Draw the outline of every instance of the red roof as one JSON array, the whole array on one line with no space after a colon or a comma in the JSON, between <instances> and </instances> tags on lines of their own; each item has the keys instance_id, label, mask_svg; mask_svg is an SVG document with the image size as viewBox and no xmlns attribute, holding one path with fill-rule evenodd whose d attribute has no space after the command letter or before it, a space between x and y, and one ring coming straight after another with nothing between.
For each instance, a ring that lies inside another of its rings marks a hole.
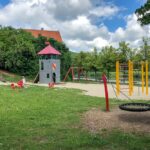
<instances>
[{"instance_id":1,"label":"red roof","mask_svg":"<svg viewBox=\"0 0 150 150\"><path fill-rule=\"evenodd\" d=\"M39 52L38 51L38 55L46 55L51 54L56 55L60 55L62 54L50 45L48 45L48 46L44 48L44 49Z\"/></svg>"},{"instance_id":2,"label":"red roof","mask_svg":"<svg viewBox=\"0 0 150 150\"><path fill-rule=\"evenodd\" d=\"M25 31L30 32L33 36L37 38L39 35L47 37L48 39L51 38L52 38L59 42L62 42L62 39L59 31L51 31L40 29L42 30L29 29L25 29Z\"/></svg>"}]
</instances>

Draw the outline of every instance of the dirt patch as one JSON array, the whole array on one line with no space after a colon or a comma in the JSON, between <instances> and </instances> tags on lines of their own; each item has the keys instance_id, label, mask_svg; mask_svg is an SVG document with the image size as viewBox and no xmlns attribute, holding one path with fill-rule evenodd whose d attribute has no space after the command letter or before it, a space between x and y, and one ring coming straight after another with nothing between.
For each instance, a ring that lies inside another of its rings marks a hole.
<instances>
[{"instance_id":1,"label":"dirt patch","mask_svg":"<svg viewBox=\"0 0 150 150\"><path fill-rule=\"evenodd\" d=\"M47 143L48 142L48 138L44 136L36 136L38 137L33 137L33 140L38 142L39 143Z\"/></svg>"},{"instance_id":2,"label":"dirt patch","mask_svg":"<svg viewBox=\"0 0 150 150\"><path fill-rule=\"evenodd\" d=\"M83 127L87 129L91 132L95 132L94 133L101 131L99 130L105 130L120 129L126 132L139 132L150 133L150 113L149 111L145 112L132 112L122 111L118 109L114 109L110 112L105 112L99 109L92 109L84 114L83 117L82 122L83 120Z\"/></svg>"},{"instance_id":3,"label":"dirt patch","mask_svg":"<svg viewBox=\"0 0 150 150\"><path fill-rule=\"evenodd\" d=\"M0 70L0 74L9 75L7 76L15 77L17 75L14 74L4 70Z\"/></svg>"}]
</instances>

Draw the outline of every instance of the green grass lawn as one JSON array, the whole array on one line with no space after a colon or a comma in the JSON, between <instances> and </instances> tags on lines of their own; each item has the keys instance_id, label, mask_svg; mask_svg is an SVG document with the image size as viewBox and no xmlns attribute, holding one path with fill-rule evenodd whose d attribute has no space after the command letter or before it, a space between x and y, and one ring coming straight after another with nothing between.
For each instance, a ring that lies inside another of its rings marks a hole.
<instances>
[{"instance_id":1,"label":"green grass lawn","mask_svg":"<svg viewBox=\"0 0 150 150\"><path fill-rule=\"evenodd\" d=\"M83 113L90 109L94 107L98 108L99 107L104 110L105 100L101 98L95 97L86 96L82 94L80 90L62 89L52 89L41 87L31 87L23 89L17 90L13 90L9 88L11 87L0 86L0 150L66 150L129 150L150 150L150 135L144 134L125 133L118 130L109 131L101 132L98 134L93 134L82 128L81 124L81 120ZM118 101L111 100L111 103L113 106L118 104Z\"/></svg>"}]
</instances>

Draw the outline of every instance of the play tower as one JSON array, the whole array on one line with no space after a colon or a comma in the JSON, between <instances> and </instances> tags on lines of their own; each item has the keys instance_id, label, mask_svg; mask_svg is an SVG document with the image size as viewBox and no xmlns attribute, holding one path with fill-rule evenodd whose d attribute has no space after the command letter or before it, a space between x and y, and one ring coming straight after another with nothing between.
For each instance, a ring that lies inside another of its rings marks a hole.
<instances>
[{"instance_id":1,"label":"play tower","mask_svg":"<svg viewBox=\"0 0 150 150\"><path fill-rule=\"evenodd\" d=\"M60 81L60 61L59 56L62 54L54 48L49 44L47 45L49 46L47 46L37 54L40 56L39 63L39 82L41 83L45 83L47 84L52 82L57 83L61 82Z\"/></svg>"}]
</instances>

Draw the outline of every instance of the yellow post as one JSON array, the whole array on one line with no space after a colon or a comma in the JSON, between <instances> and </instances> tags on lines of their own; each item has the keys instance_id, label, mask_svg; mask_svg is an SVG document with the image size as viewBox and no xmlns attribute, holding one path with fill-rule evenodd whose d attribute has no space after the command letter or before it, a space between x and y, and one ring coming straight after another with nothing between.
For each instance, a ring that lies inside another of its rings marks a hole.
<instances>
[{"instance_id":1,"label":"yellow post","mask_svg":"<svg viewBox=\"0 0 150 150\"><path fill-rule=\"evenodd\" d=\"M142 86L142 93L144 93L144 62L141 62L141 74Z\"/></svg>"},{"instance_id":2,"label":"yellow post","mask_svg":"<svg viewBox=\"0 0 150 150\"><path fill-rule=\"evenodd\" d=\"M133 62L131 62L131 92L133 95L133 85L134 87L133 76L134 72L133 71Z\"/></svg>"},{"instance_id":3,"label":"yellow post","mask_svg":"<svg viewBox=\"0 0 150 150\"><path fill-rule=\"evenodd\" d=\"M132 83L131 74L131 61L129 59L128 64L128 75L129 89L129 96L133 95L132 94L132 88L131 81Z\"/></svg>"},{"instance_id":4,"label":"yellow post","mask_svg":"<svg viewBox=\"0 0 150 150\"><path fill-rule=\"evenodd\" d=\"M148 61L146 61L146 67L145 65L146 69L146 95L148 95Z\"/></svg>"},{"instance_id":5,"label":"yellow post","mask_svg":"<svg viewBox=\"0 0 150 150\"><path fill-rule=\"evenodd\" d=\"M120 93L120 89L119 76L119 61L116 61L116 90L118 92L116 92L118 96Z\"/></svg>"}]
</instances>

